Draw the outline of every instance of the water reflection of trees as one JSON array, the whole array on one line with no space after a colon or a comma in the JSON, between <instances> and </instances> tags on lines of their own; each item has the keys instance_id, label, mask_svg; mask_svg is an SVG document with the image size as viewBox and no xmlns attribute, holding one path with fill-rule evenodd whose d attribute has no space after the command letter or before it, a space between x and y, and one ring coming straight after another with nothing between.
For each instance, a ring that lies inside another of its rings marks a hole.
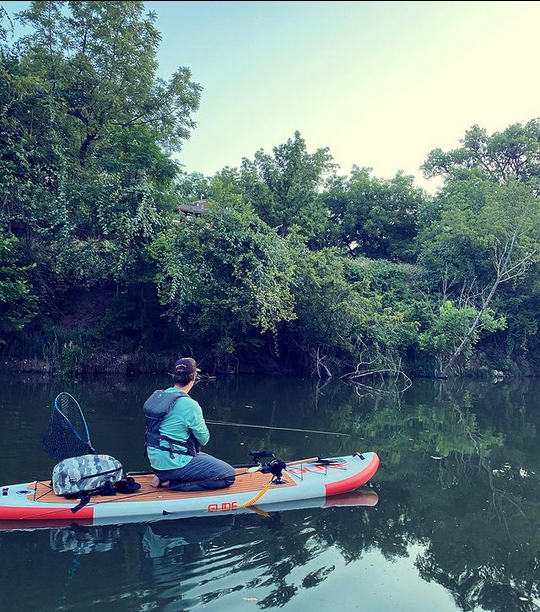
<instances>
[{"instance_id":1,"label":"water reflection of trees","mask_svg":"<svg viewBox=\"0 0 540 612\"><path fill-rule=\"evenodd\" d=\"M346 563L358 560L369 551L382 550L390 559L396 555L406 555L407 540L405 522L403 521L401 538L398 529L391 535L388 526L392 520L386 512L376 513L374 508L365 509L359 508L348 512L338 508L322 510L300 510L276 514L267 519L253 516L236 516L234 528L203 544L194 557L193 550L182 549L181 545L175 550L170 549L168 555L152 560L153 567L146 569L146 573L154 573L158 593L167 586L167 597L181 598L185 602L192 599L187 583L197 576L196 591L202 591L196 604L204 605L235 592L258 593L258 606L264 609L283 606L306 589L317 587L336 571L335 564L329 563L325 554L332 547ZM179 523L161 523L161 537L174 540L178 538ZM168 586L177 585L172 592Z\"/></svg>"},{"instance_id":2,"label":"water reflection of trees","mask_svg":"<svg viewBox=\"0 0 540 612\"><path fill-rule=\"evenodd\" d=\"M423 541L427 548L416 561L421 577L442 585L452 593L457 605L464 610L472 610L479 606L486 610L537 610L534 599L538 597L540 528L537 453L530 452L536 431L536 415L524 399L530 400L519 387L509 385L504 394L494 394L492 385L468 389L447 387L428 405L416 401L402 405L399 411L385 410L371 418L366 428L371 438L378 440L393 472L384 477L394 481L407 475L409 484L417 492L411 500L410 512L416 538ZM486 412L492 410L488 419Z\"/></svg>"},{"instance_id":3,"label":"water reflection of trees","mask_svg":"<svg viewBox=\"0 0 540 612\"><path fill-rule=\"evenodd\" d=\"M461 610L468 611L480 606L485 610L532 612L539 596L540 504L538 434L540 415L537 410L538 382L529 380L492 385L477 381L417 382L397 400L388 394L358 395L353 388L333 382L321 389L311 381L244 378L203 385L196 391L208 417L239 422L346 432L352 434L345 450L377 450L383 461L373 483L381 497L377 507L344 512L340 509L287 512L267 519L260 516L237 516L232 527L182 543L177 521L148 526L163 541L164 553L153 558L142 553L140 534L120 546L134 573L142 563L146 574L153 576L153 595L170 601L179 596L186 607L217 601L234 592L263 591L258 605L263 608L282 606L306 590L323 584L339 568L324 555L329 550L336 551L343 564L358 561L369 552L380 551L388 560L407 556L413 544L422 548L415 561L421 578L446 587ZM131 447L138 427L135 415L142 397L157 383L155 379L131 380L121 386L96 384L74 391L89 412L103 446L108 443L107 428L129 432ZM212 432L217 455L242 462L251 448L269 447L285 459L317 453L332 454L342 442L330 436L225 429ZM27 430L27 421L20 413L7 411L1 432L6 444L14 439L14 433ZM58 388L30 381L28 405L50 402ZM21 402L21 387L9 383L5 403ZM25 565L21 559L17 584L30 580L20 575ZM139 447L125 452L128 458L141 455Z\"/></svg>"},{"instance_id":4,"label":"water reflection of trees","mask_svg":"<svg viewBox=\"0 0 540 612\"><path fill-rule=\"evenodd\" d=\"M318 399L316 408L308 409L305 398L303 413L318 417L328 430L352 432L352 442L380 452L383 467L377 477L385 494L382 502L362 525L360 539L352 538L347 523L317 525L318 538L323 538L323 546L334 544L349 561L376 546L388 558L405 554L412 543L421 543L427 548L417 559L417 566L423 579L438 582L452 593L458 606L464 610L471 610L478 606L494 611L535 609L534 599L538 597L539 533L538 454L536 450L538 416L531 403L530 381L500 385L459 381L455 383L434 383L415 389L396 402L382 395L367 399L342 388L337 392L325 387L326 396ZM290 563L306 563L303 550L280 567L289 568ZM283 591L271 601L276 606L287 593L292 597L291 587L282 584ZM332 570L327 567L320 576L328 576ZM271 577L279 581L279 573Z\"/></svg>"}]
</instances>

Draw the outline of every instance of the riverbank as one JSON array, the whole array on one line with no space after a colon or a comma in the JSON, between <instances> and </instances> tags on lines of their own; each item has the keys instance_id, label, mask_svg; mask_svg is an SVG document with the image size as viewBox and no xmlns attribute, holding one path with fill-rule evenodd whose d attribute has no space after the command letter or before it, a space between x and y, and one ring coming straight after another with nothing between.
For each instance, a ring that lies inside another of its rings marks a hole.
<instances>
[{"instance_id":1,"label":"riverbank","mask_svg":"<svg viewBox=\"0 0 540 612\"><path fill-rule=\"evenodd\" d=\"M178 353L173 351L155 352L137 351L133 353L118 353L111 351L92 351L85 357L78 350L75 358L73 349L51 358L32 356L22 356L0 355L0 372L33 373L55 375L149 374L167 372L174 360L178 358ZM297 362L292 364L290 359L277 359L270 355L253 354L241 356L230 356L218 358L211 356L206 356L202 353L194 353L203 372L210 375L297 375L318 378L316 370L309 372ZM479 353L471 362L454 372L452 378L479 378L484 380L499 381L510 378L539 378L538 366L531 362L524 362L509 370L491 365L485 354ZM436 372L427 371L424 363L406 363L402 372L386 373L386 375L398 375L416 379L438 379ZM343 368L333 372L333 376L338 378L350 373L350 369ZM369 380L368 370L356 380ZM381 374L374 373L379 379ZM329 378L323 374L320 378Z\"/></svg>"}]
</instances>

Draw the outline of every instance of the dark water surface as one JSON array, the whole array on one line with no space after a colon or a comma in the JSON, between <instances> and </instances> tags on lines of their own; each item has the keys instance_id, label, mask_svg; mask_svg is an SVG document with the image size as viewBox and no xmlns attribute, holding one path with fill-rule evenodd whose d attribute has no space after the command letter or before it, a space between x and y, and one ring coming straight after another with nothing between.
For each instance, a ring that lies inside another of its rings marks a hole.
<instances>
[{"instance_id":1,"label":"dark water surface","mask_svg":"<svg viewBox=\"0 0 540 612\"><path fill-rule=\"evenodd\" d=\"M196 609L226 612L257 610L313 611L342 610L433 612L476 610L508 612L540 610L540 382L529 380L498 383L417 381L402 395L357 390L335 380L321 389L311 380L246 377L197 385L191 395L201 403L207 419L351 433L348 440L329 435L213 426L207 451L235 464L249 461L248 450L270 447L282 460L374 450L381 456L381 466L369 487L380 496L376 507L307 507L263 516L255 513L115 526L58 528L29 531L0 531L0 611L5 612L102 610L106 612L186 611ZM68 382L37 377L3 376L0 397L0 480L2 485L49 477L54 462L42 452L41 440L56 393L65 390L76 396L85 412L95 448L118 458L129 471L148 469L142 454L143 424L140 407L150 392L167 384L161 377L111 378Z\"/></svg>"}]
</instances>

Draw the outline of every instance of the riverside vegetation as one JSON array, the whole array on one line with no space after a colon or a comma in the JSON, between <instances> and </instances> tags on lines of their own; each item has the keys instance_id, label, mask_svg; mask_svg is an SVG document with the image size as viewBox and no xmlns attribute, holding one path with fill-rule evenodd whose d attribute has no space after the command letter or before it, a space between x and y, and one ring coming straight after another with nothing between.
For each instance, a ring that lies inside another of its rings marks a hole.
<instances>
[{"instance_id":1,"label":"riverside vegetation","mask_svg":"<svg viewBox=\"0 0 540 612\"><path fill-rule=\"evenodd\" d=\"M213 176L184 172L173 157L192 131L202 89L182 66L167 81L158 76L156 57L160 36L142 2L34 2L18 16L29 33L15 40L10 16L0 8L0 356L3 367L55 371L150 371L169 363L172 355L193 353L210 372L291 371L307 375L360 377L375 373L408 376L493 373L535 375L539 373L540 257L540 119L490 134L477 125L467 130L458 149L431 151L422 169L427 177L443 176L444 184L433 197L414 185L413 177L399 173L390 180L375 177L368 167L354 167L348 176L341 175L327 148L309 152L299 132L269 153L261 150L235 168L225 168ZM200 199L202 193L209 206L201 217L185 217L178 206Z\"/></svg>"}]
</instances>

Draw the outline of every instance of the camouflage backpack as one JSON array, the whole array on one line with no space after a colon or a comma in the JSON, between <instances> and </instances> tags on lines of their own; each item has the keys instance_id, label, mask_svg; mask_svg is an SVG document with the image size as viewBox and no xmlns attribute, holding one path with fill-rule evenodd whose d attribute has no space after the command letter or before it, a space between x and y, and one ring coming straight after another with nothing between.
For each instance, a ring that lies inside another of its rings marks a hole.
<instances>
[{"instance_id":1,"label":"camouflage backpack","mask_svg":"<svg viewBox=\"0 0 540 612\"><path fill-rule=\"evenodd\" d=\"M78 497L82 495L96 493L108 489L113 489L113 484L122 480L124 476L123 467L119 461L108 455L89 454L65 459L54 467L52 477L52 486L55 494L70 497Z\"/></svg>"}]
</instances>

